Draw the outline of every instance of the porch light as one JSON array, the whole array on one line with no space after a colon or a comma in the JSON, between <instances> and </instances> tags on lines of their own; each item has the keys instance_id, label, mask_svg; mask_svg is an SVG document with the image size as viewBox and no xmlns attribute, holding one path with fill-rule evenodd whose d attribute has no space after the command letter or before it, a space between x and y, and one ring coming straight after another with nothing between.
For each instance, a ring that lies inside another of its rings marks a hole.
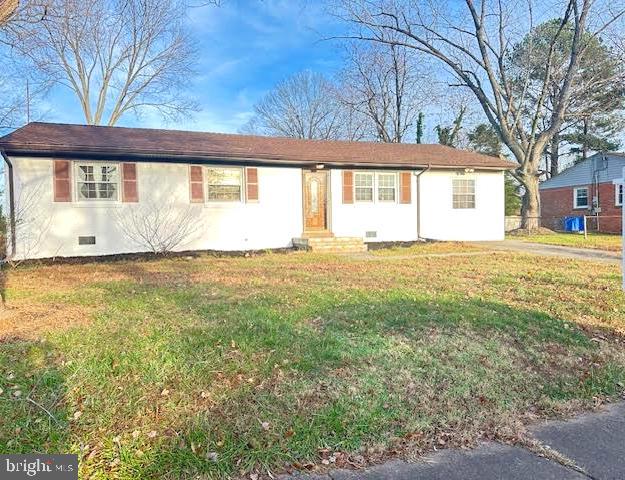
<instances>
[{"instance_id":1,"label":"porch light","mask_svg":"<svg viewBox=\"0 0 625 480\"><path fill-rule=\"evenodd\" d=\"M325 165L323 164L317 164L315 168L319 170L322 169L326 168L325 167Z\"/></svg>"}]
</instances>

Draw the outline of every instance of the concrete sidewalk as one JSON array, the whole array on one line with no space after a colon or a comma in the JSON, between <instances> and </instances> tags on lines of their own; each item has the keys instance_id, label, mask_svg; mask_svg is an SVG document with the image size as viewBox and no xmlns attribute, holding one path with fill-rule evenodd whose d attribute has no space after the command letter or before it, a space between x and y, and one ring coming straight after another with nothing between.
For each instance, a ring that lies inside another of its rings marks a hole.
<instances>
[{"instance_id":1,"label":"concrete sidewalk","mask_svg":"<svg viewBox=\"0 0 625 480\"><path fill-rule=\"evenodd\" d=\"M545 447L568 461L561 463L540 456L521 447L513 447L496 443L485 443L473 450L444 450L425 457L419 463L409 463L397 460L362 470L337 470L318 475L306 474L278 477L284 480L290 479L313 480L524 480L532 479L543 480L625 480L625 402L609 406L599 413L586 414L571 420L546 422L531 429L532 435Z\"/></svg>"}]
</instances>

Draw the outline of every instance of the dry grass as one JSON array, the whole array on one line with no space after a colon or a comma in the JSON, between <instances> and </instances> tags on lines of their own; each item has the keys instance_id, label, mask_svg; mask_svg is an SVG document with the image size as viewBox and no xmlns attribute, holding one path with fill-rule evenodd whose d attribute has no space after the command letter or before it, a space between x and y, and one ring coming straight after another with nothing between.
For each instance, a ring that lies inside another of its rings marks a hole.
<instances>
[{"instance_id":1,"label":"dry grass","mask_svg":"<svg viewBox=\"0 0 625 480\"><path fill-rule=\"evenodd\" d=\"M460 242L423 242L407 246L398 246L389 248L370 250L371 254L378 256L419 255L435 255L453 253L461 253L487 251L487 247Z\"/></svg>"},{"instance_id":2,"label":"dry grass","mask_svg":"<svg viewBox=\"0 0 625 480\"><path fill-rule=\"evenodd\" d=\"M437 447L472 444L485 437L513 441L523 436L524 425L535 418L572 413L622 392L625 379L625 304L617 266L512 254L454 257L403 256L395 260L387 251L389 258L383 262L346 257L297 253L246 258L183 258L101 264L39 266L11 270L6 281L7 305L0 324L0 417L0 449L6 453L39 450L70 451L80 454L82 478L160 478L222 477L317 466L330 458L336 466L358 465L396 455L410 457ZM447 244L430 244L428 254L449 252ZM29 398L49 410L55 419L25 399Z\"/></svg>"}]
</instances>

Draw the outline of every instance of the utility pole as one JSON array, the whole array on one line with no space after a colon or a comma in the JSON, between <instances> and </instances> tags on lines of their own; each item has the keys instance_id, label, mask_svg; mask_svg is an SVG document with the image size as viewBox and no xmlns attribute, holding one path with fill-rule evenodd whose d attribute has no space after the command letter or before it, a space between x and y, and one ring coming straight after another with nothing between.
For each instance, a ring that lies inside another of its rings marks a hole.
<instances>
[{"instance_id":1,"label":"utility pole","mask_svg":"<svg viewBox=\"0 0 625 480\"><path fill-rule=\"evenodd\" d=\"M27 79L26 82L26 115L27 123L30 123L30 96L29 79Z\"/></svg>"},{"instance_id":2,"label":"utility pole","mask_svg":"<svg viewBox=\"0 0 625 480\"><path fill-rule=\"evenodd\" d=\"M625 206L622 210L622 238L623 242L622 249L622 287L625 292ZM617 179L613 181L613 185L622 185L625 191L625 168L624 166L622 174L623 175L621 179Z\"/></svg>"}]
</instances>

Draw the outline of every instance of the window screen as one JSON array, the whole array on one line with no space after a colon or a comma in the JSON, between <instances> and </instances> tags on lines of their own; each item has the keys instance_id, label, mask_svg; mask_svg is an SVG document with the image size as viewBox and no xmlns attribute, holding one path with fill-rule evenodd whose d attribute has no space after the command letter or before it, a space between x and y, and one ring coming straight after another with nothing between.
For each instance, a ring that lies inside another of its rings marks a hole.
<instances>
[{"instance_id":1,"label":"window screen","mask_svg":"<svg viewBox=\"0 0 625 480\"><path fill-rule=\"evenodd\" d=\"M471 209L475 208L475 179L465 179L455 178L453 181L453 209Z\"/></svg>"}]
</instances>

